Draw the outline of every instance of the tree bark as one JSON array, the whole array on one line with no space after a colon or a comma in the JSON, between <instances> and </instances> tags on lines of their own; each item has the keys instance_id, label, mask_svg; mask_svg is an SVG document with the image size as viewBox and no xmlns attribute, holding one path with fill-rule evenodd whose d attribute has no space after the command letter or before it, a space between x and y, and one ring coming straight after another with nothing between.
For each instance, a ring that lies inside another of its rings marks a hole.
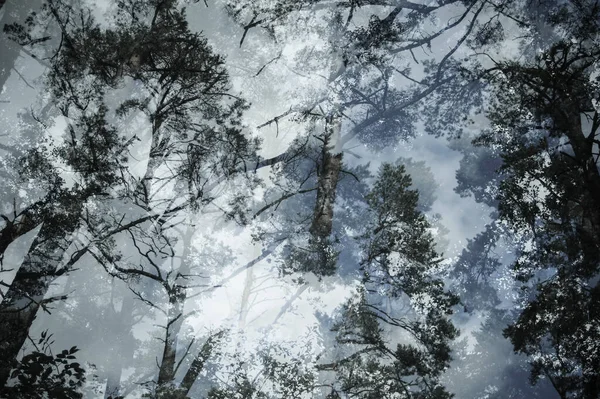
<instances>
[{"instance_id":1,"label":"tree bark","mask_svg":"<svg viewBox=\"0 0 600 399\"><path fill-rule=\"evenodd\" d=\"M21 46L9 39L3 31L5 25L13 23L23 23L26 19L31 11L39 11L42 2L36 0L32 1L12 1L5 5L5 0L0 0L0 12L4 13L4 17L0 21L0 92L1 94L21 53ZM0 232L0 254L3 254L9 245L16 239L37 227L42 221L39 213L26 211L21 214L19 222L7 223ZM11 101L2 95L0 101Z\"/></svg>"},{"instance_id":2,"label":"tree bark","mask_svg":"<svg viewBox=\"0 0 600 399\"><path fill-rule=\"evenodd\" d=\"M340 139L341 121L340 117L331 117L326 119L326 128L322 150L322 158L319 166L317 196L310 231L311 235L317 239L322 240L328 239L332 232L333 212L337 185L342 163L342 154L336 147Z\"/></svg>"},{"instance_id":3,"label":"tree bark","mask_svg":"<svg viewBox=\"0 0 600 399\"><path fill-rule=\"evenodd\" d=\"M108 375L104 397L105 399L118 397L122 395L121 382L122 373L125 366L133 357L133 338L131 334L133 313L135 303L135 299L129 295L124 295L123 302L120 311L114 314L116 322L121 333L116 346L117 350L115 357L116 362L111 368Z\"/></svg>"},{"instance_id":4,"label":"tree bark","mask_svg":"<svg viewBox=\"0 0 600 399\"><path fill-rule=\"evenodd\" d=\"M82 208L86 198L79 198L73 197L61 212L67 214L66 219L58 212L45 222L40 232L32 244L22 264L19 268L13 281L0 304L0 352L2 356L0 360L0 387L5 386L11 369L15 363L21 348L27 339L29 330L49 288L51 283L56 277L56 271L62 260L65 252L70 244L70 237L78 230ZM144 180L138 183L136 192L143 188L148 193L149 182L158 165L150 159ZM153 145L158 132L153 128Z\"/></svg>"},{"instance_id":5,"label":"tree bark","mask_svg":"<svg viewBox=\"0 0 600 399\"><path fill-rule=\"evenodd\" d=\"M61 212L67 215L64 219L59 211L45 223L26 256L6 294L0 304L0 352L2 356L0 360L0 387L5 386L11 370L15 363L21 348L27 339L29 330L42 303L52 281L57 277L55 273L64 255L70 244L70 237L78 230L83 204L87 198L73 197L70 202L66 202L65 208ZM135 192L143 191L147 200L150 187L150 183L157 169L162 161L162 157L155 153L161 151L159 140L159 130L162 124L162 119L154 121L152 132L151 152L145 174L144 179L137 184Z\"/></svg>"},{"instance_id":6,"label":"tree bark","mask_svg":"<svg viewBox=\"0 0 600 399\"><path fill-rule=\"evenodd\" d=\"M321 162L318 169L317 195L309 232L311 236L309 244L316 257L316 265L309 265L309 270L319 276L333 273L332 257L333 251L330 244L330 238L332 231L336 191L342 164L342 154L340 144L341 120L339 116L331 116L326 119L325 133L323 139Z\"/></svg>"},{"instance_id":7,"label":"tree bark","mask_svg":"<svg viewBox=\"0 0 600 399\"><path fill-rule=\"evenodd\" d=\"M594 158L593 149L593 139L596 133L591 131L588 139L585 135L581 121L581 116L583 112L578 105L573 102L571 94L566 94L563 102L563 106L553 110L553 118L556 122L558 128L564 132L568 139L582 174L582 183L585 191L583 192L584 198L580 199L581 203L585 210L589 212L583 224L583 228L593 237L595 237L596 242L600 242L600 172ZM594 123L592 128L597 128Z\"/></svg>"},{"instance_id":8,"label":"tree bark","mask_svg":"<svg viewBox=\"0 0 600 399\"><path fill-rule=\"evenodd\" d=\"M181 383L179 389L186 398L189 394L189 392L194 384L208 359L213 352L216 345L218 345L221 338L225 335L225 331L223 330L208 338L192 362Z\"/></svg>"},{"instance_id":9,"label":"tree bark","mask_svg":"<svg viewBox=\"0 0 600 399\"><path fill-rule=\"evenodd\" d=\"M69 229L61 234L55 231L56 228L49 223L43 226L40 232L32 244L29 251L17 272L13 281L0 304L0 355L0 387L5 386L11 369L15 363L21 348L27 339L29 330L40 307L50 300L44 298L51 283L57 276L57 270L70 243L70 236L75 232L76 228Z\"/></svg>"},{"instance_id":10,"label":"tree bark","mask_svg":"<svg viewBox=\"0 0 600 399\"><path fill-rule=\"evenodd\" d=\"M43 218L39 216L40 212L36 213L28 210L22 213L18 221L5 221L6 223L4 227L0 232L0 256L5 253L10 244L22 236L33 230L43 222Z\"/></svg>"},{"instance_id":11,"label":"tree bark","mask_svg":"<svg viewBox=\"0 0 600 399\"><path fill-rule=\"evenodd\" d=\"M159 369L158 384L160 386L172 383L175 378L176 368L176 362L178 339L184 319L183 308L187 296L185 276L189 275L191 270L188 259L190 254L192 237L194 233L192 226L188 225L183 238L183 251L181 258L180 266L176 273L175 281L167 288L168 292L169 306L167 314L167 322L163 350L163 355Z\"/></svg>"},{"instance_id":12,"label":"tree bark","mask_svg":"<svg viewBox=\"0 0 600 399\"><path fill-rule=\"evenodd\" d=\"M178 336L182 326L184 317L183 312L183 303L185 300L185 288L177 286L172 288L169 293L169 305L167 322L163 350L163 354L160 366L158 380L157 382L159 386L171 383L175 379L176 356L177 352Z\"/></svg>"}]
</instances>

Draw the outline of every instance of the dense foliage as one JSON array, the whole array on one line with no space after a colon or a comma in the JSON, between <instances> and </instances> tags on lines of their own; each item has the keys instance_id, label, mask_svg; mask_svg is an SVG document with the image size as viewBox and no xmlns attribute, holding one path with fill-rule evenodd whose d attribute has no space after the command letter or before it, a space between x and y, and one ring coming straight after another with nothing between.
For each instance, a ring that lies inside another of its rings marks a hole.
<instances>
[{"instance_id":1,"label":"dense foliage","mask_svg":"<svg viewBox=\"0 0 600 399\"><path fill-rule=\"evenodd\" d=\"M593 0L455 0L431 2L400 0L227 0L196 2L181 0L46 0L25 5L0 1L0 60L0 117L7 127L0 131L0 398L90 398L219 399L324 398L328 399L573 398L600 398L600 42L600 6Z\"/></svg>"}]
</instances>

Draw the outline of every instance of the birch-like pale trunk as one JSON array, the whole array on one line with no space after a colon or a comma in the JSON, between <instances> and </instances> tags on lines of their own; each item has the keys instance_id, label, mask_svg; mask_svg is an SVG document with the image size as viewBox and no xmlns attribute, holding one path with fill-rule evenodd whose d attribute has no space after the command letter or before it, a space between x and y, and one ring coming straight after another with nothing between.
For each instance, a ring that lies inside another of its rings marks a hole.
<instances>
[{"instance_id":1,"label":"birch-like pale trunk","mask_svg":"<svg viewBox=\"0 0 600 399\"><path fill-rule=\"evenodd\" d=\"M311 222L309 244L310 249L313 253L313 260L309 266L308 271L312 271L318 276L331 273L333 269L333 249L330 242L334 215L334 206L338 181L341 169L343 155L341 151L340 144L341 118L337 116L331 116L326 118L325 134L323 136L323 140L321 160L318 166L317 194Z\"/></svg>"}]
</instances>

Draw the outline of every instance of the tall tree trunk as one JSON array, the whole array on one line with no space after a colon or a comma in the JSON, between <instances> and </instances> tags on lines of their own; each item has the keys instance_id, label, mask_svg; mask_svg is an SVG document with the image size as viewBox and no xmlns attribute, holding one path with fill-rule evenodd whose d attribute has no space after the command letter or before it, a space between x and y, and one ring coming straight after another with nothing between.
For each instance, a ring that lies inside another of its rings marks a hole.
<instances>
[{"instance_id":1,"label":"tall tree trunk","mask_svg":"<svg viewBox=\"0 0 600 399\"><path fill-rule=\"evenodd\" d=\"M319 166L317 196L310 231L311 235L317 239L322 240L328 239L332 232L333 212L337 185L342 163L342 154L337 147L338 143L340 139L341 121L340 117L328 117L326 121L326 129L323 142L321 163Z\"/></svg>"},{"instance_id":2,"label":"tall tree trunk","mask_svg":"<svg viewBox=\"0 0 600 399\"><path fill-rule=\"evenodd\" d=\"M57 277L56 272L71 242L70 237L78 230L83 204L87 198L73 197L71 201L65 202L65 209L53 214L50 220L46 220L37 237L32 244L22 264L19 268L13 281L0 304L0 363L0 387L5 386L10 372L16 361L19 352L28 337L28 333L37 312L44 302L44 298L53 280ZM158 166L156 159L163 160L159 157L151 158L143 180L138 183L134 191L138 192L142 190L148 195L150 182ZM154 123L152 135L152 147L154 150L160 123Z\"/></svg>"},{"instance_id":3,"label":"tall tree trunk","mask_svg":"<svg viewBox=\"0 0 600 399\"><path fill-rule=\"evenodd\" d=\"M26 209L18 218L18 220L9 221L5 220L5 224L0 233L0 257L4 254L10 244L22 236L33 230L43 222L43 218L41 216L41 212L31 212Z\"/></svg>"},{"instance_id":4,"label":"tall tree trunk","mask_svg":"<svg viewBox=\"0 0 600 399\"><path fill-rule=\"evenodd\" d=\"M253 267L248 267L246 270L246 275L244 287L242 294L240 308L240 312L238 320L238 328L242 334L245 329L250 306L250 303L249 303L254 283L254 276ZM253 246L253 251L254 259L257 259L262 255L258 253L260 249L259 245L255 244Z\"/></svg>"},{"instance_id":5,"label":"tall tree trunk","mask_svg":"<svg viewBox=\"0 0 600 399\"><path fill-rule=\"evenodd\" d=\"M57 269L61 263L64 255L71 242L70 237L76 230L77 226L73 227L61 232L56 232L56 227L48 223L43 226L18 270L13 281L0 304L0 354L0 387L5 386L11 369L15 363L21 348L27 339L29 330L40 307L53 300L44 298L52 281L57 277ZM75 215L80 214L75 209Z\"/></svg>"},{"instance_id":6,"label":"tall tree trunk","mask_svg":"<svg viewBox=\"0 0 600 399\"><path fill-rule=\"evenodd\" d=\"M335 258L330 243L330 238L332 230L334 207L337 186L342 164L342 153L340 147L341 119L338 115L327 117L323 141L321 162L318 168L318 178L317 195L310 229L312 250L316 251L317 263L312 271L319 276L332 274L335 270Z\"/></svg>"},{"instance_id":7,"label":"tall tree trunk","mask_svg":"<svg viewBox=\"0 0 600 399\"><path fill-rule=\"evenodd\" d=\"M115 398L121 395L121 379L123 370L133 357L133 351L134 347L132 333L132 323L135 300L131 295L124 295L120 312L115 312L115 321L120 332L116 346L117 352L114 357L114 362L110 366L109 374L107 380L104 397L107 399L110 397Z\"/></svg>"},{"instance_id":8,"label":"tall tree trunk","mask_svg":"<svg viewBox=\"0 0 600 399\"><path fill-rule=\"evenodd\" d=\"M190 390L203 369L206 362L210 357L214 351L216 346L219 345L220 341L224 336L226 332L225 330L221 330L207 339L194 359L190 367L186 373L179 387L179 391L183 394L184 397L188 397Z\"/></svg>"},{"instance_id":9,"label":"tall tree trunk","mask_svg":"<svg viewBox=\"0 0 600 399\"><path fill-rule=\"evenodd\" d=\"M167 322L163 350L163 356L160 364L158 380L158 385L160 386L172 383L175 377L176 369L176 361L178 338L184 319L183 308L187 296L186 285L186 279L190 272L189 257L191 249L191 243L194 232L192 225L188 225L183 238L183 251L181 257L180 267L176 272L176 277L174 282L167 288L168 294L169 306L167 314Z\"/></svg>"},{"instance_id":10,"label":"tall tree trunk","mask_svg":"<svg viewBox=\"0 0 600 399\"><path fill-rule=\"evenodd\" d=\"M180 286L174 286L169 291L169 308L167 314L167 322L164 342L162 359L160 364L158 380L157 382L159 386L165 385L171 383L175 377L176 360L178 340L178 336L180 332L184 317L183 312L183 305L186 297L185 288Z\"/></svg>"},{"instance_id":11,"label":"tall tree trunk","mask_svg":"<svg viewBox=\"0 0 600 399\"><path fill-rule=\"evenodd\" d=\"M312 253L306 271L312 272L319 277L335 273L337 256L330 240L332 232L336 191L342 164L343 155L341 151L341 128L342 122L339 114L326 117L325 133L323 137L321 160L318 171L317 195L310 228L309 248ZM290 309L294 302L310 287L310 283L305 281L282 307L271 324L271 328L276 325L282 316Z\"/></svg>"}]
</instances>

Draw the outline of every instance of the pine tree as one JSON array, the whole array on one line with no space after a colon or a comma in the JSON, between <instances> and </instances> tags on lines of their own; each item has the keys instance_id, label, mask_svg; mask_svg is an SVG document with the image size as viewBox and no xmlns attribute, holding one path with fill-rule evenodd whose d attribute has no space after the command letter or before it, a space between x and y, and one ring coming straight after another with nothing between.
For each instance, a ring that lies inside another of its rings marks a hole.
<instances>
[{"instance_id":1,"label":"pine tree","mask_svg":"<svg viewBox=\"0 0 600 399\"><path fill-rule=\"evenodd\" d=\"M346 395L363 398L451 398L438 379L451 361L449 344L459 333L448 319L459 299L444 290L443 282L436 276L440 268L440 259L434 248L433 238L429 230L430 226L423 214L418 211L418 192L410 189L412 183L403 166L384 164L367 199L372 218L364 238L364 259L361 265L363 281L355 297L344 306L334 329L338 342L344 355L330 363L321 363L318 370L334 372L336 376L327 397L336 398Z\"/></svg>"}]
</instances>

